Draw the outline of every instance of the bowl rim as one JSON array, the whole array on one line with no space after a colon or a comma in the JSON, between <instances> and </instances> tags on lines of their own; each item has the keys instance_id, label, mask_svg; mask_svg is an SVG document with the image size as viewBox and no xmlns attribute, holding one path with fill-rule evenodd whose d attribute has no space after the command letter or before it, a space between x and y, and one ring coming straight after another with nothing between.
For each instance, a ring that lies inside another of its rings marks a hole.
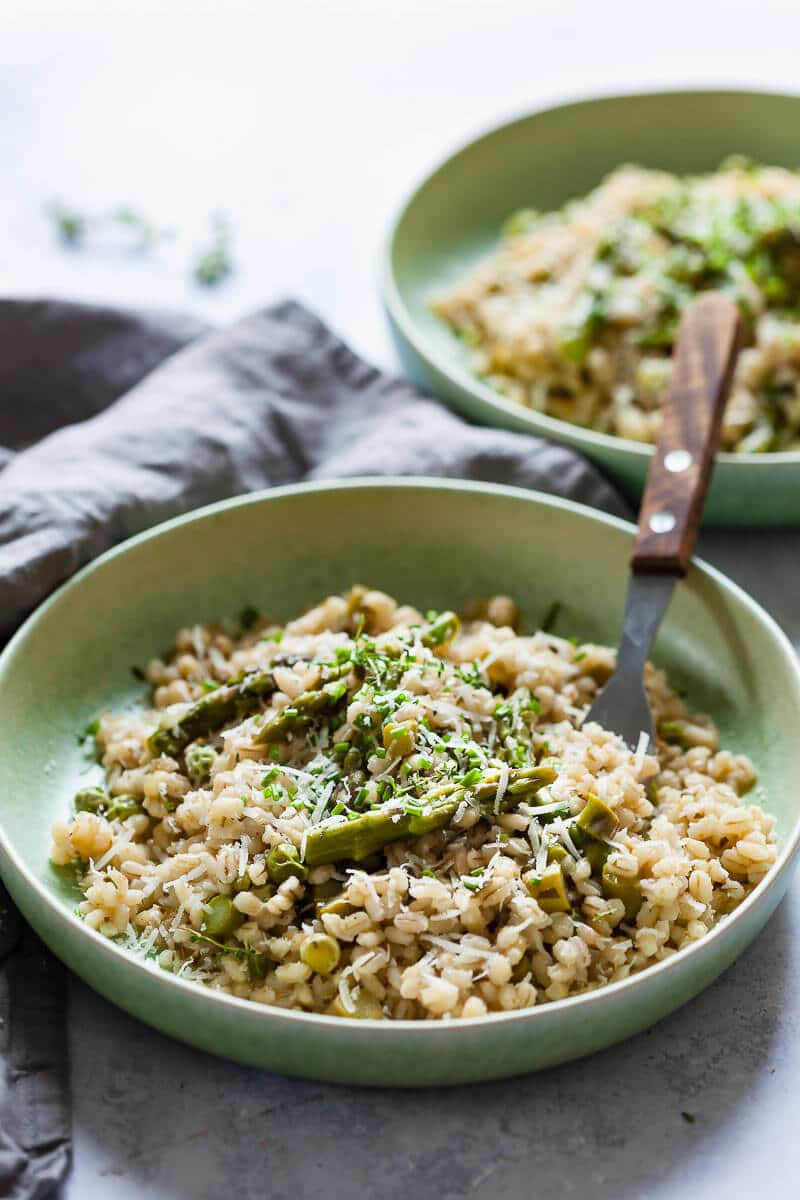
<instances>
[{"instance_id":1,"label":"bowl rim","mask_svg":"<svg viewBox=\"0 0 800 1200\"><path fill-rule=\"evenodd\" d=\"M54 919L53 928L62 932L67 941L85 939L112 969L135 971L144 980L171 990L171 994L214 1006L222 1018L226 1009L256 1021L284 1023L288 1035L295 1025L335 1029L367 1041L376 1030L381 1038L412 1034L424 1037L446 1036L446 1031L488 1028L524 1021L553 1019L606 998L638 995L678 962L686 964L710 953L712 947L787 875L800 848L800 810L772 869L743 902L693 945L625 978L566 998L531 1007L468 1018L453 1018L447 1022L403 1019L345 1022L336 1016L261 1004L225 993L159 968L134 951L90 928L31 872L8 834L0 812L0 865L9 864L27 889ZM47 614L61 602L62 597L80 588L88 578L107 569L115 560L142 545L170 535L174 530L230 512L296 496L370 489L442 491L492 495L537 506L564 510L591 524L599 524L632 536L636 530L634 524L577 502L509 485L431 477L357 477L342 480L318 481L281 486L234 497L194 509L126 539L87 564L39 605L12 637L0 655L0 689L15 658ZM755 619L783 652L800 698L800 662L789 640L771 615L737 584L705 561L694 559L689 574L703 576Z\"/></svg>"},{"instance_id":2,"label":"bowl rim","mask_svg":"<svg viewBox=\"0 0 800 1200\"><path fill-rule=\"evenodd\" d=\"M456 160L471 153L481 144L539 117L566 110L587 108L599 102L678 97L727 99L732 97L800 101L800 93L733 87L676 87L648 90L641 89L600 91L589 94L572 94L556 102L550 102L487 126L470 138L460 141L418 181L395 212L383 241L380 259L380 285L384 304L390 318L406 341L429 366L483 404L529 427L532 433L564 439L568 438L588 453L593 447L620 453L645 462L653 456L656 446L591 429L529 409L503 396L459 362L454 362L418 322L405 300L394 267L396 244L403 225L426 187L449 169ZM743 455L727 451L717 452L716 461L722 469L800 465L800 450L771 452L760 455Z\"/></svg>"}]
</instances>

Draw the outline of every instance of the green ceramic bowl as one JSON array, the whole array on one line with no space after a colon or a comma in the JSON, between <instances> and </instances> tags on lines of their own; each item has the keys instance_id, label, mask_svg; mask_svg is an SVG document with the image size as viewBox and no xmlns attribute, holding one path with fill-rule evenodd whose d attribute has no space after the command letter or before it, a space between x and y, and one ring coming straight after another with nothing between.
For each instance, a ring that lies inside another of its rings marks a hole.
<instances>
[{"instance_id":1,"label":"green ceramic bowl","mask_svg":"<svg viewBox=\"0 0 800 1200\"><path fill-rule=\"evenodd\" d=\"M652 451L649 446L585 429L529 410L503 397L471 373L463 346L430 311L431 300L496 245L501 222L516 208L531 206L547 211L589 191L611 170L625 161L682 173L712 170L730 153L743 153L765 163L800 168L800 97L761 93L699 91L633 95L584 101L542 111L496 128L455 154L420 186L402 209L389 238L383 280L385 306L402 361L409 376L474 421L538 435L572 446L599 464L632 500L641 494ZM705 516L707 524L800 526L800 451L751 456L719 455Z\"/></svg>"},{"instance_id":2,"label":"green ceramic bowl","mask_svg":"<svg viewBox=\"0 0 800 1200\"><path fill-rule=\"evenodd\" d=\"M282 489L213 506L132 539L86 568L33 615L0 657L0 868L6 885L26 917L57 955L108 999L167 1033L220 1055L287 1073L375 1085L451 1084L521 1073L592 1052L652 1024L710 983L757 934L784 893L800 841L800 759L796 752L800 671L785 636L758 606L717 572L697 564L679 587L654 655L695 704L716 716L725 744L750 753L759 767L767 807L778 816L779 864L739 909L704 941L637 976L595 992L530 1010L447 1023L361 1022L273 1009L230 998L168 974L88 929L74 914L77 887L48 862L51 822L66 816L86 762L75 735L102 711L133 702L143 692L130 670L165 648L179 625L235 614L250 602L283 619L318 597L363 580L423 607L455 606L472 595L500 590L519 598L526 626L535 627L554 600L562 601L559 632L615 642L620 623L633 527L578 506L509 488L444 482L359 481Z\"/></svg>"}]
</instances>

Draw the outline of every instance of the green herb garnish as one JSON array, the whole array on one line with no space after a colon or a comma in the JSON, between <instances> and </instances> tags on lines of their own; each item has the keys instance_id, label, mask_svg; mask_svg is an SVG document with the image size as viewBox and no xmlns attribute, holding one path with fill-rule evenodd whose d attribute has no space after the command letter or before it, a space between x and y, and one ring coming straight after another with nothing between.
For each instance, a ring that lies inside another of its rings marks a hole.
<instances>
[{"instance_id":1,"label":"green herb garnish","mask_svg":"<svg viewBox=\"0 0 800 1200\"><path fill-rule=\"evenodd\" d=\"M206 287L217 286L233 272L233 264L231 256L231 225L225 214L217 213L212 218L212 227L210 244L197 261L193 269L193 276L196 282Z\"/></svg>"},{"instance_id":2,"label":"green herb garnish","mask_svg":"<svg viewBox=\"0 0 800 1200\"><path fill-rule=\"evenodd\" d=\"M553 630L562 608L562 603L559 601L554 601L548 609L541 623L541 631L545 633L549 633Z\"/></svg>"},{"instance_id":3,"label":"green herb garnish","mask_svg":"<svg viewBox=\"0 0 800 1200\"><path fill-rule=\"evenodd\" d=\"M245 606L241 611L238 619L240 627L243 632L248 632L258 621L261 615L258 609L253 606Z\"/></svg>"}]
</instances>

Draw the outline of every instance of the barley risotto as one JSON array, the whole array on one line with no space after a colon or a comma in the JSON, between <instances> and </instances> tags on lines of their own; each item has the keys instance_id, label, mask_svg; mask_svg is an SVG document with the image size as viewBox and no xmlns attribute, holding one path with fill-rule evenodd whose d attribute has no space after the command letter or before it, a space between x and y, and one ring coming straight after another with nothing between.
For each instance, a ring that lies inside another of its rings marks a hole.
<instances>
[{"instance_id":1,"label":"barley risotto","mask_svg":"<svg viewBox=\"0 0 800 1200\"><path fill-rule=\"evenodd\" d=\"M345 596L331 596L282 628L247 610L237 624L182 628L169 655L145 668L153 706L104 716L86 731L87 749L95 748L106 782L77 792L74 816L53 826L52 861L77 868L84 897L78 910L87 924L152 957L165 969L254 1002L357 1018L445 1019L527 1007L591 989L641 970L702 937L764 878L776 856L771 817L743 798L756 782L750 759L721 748L711 719L689 714L660 671L648 665L646 682L658 730L657 755L650 755L645 734L635 752L597 724L581 725L588 704L614 668L613 651L540 632L519 636L515 604L503 595L472 603L463 614L420 612L376 590L356 586Z\"/></svg>"},{"instance_id":2,"label":"barley risotto","mask_svg":"<svg viewBox=\"0 0 800 1200\"><path fill-rule=\"evenodd\" d=\"M503 227L500 248L432 307L468 345L472 368L499 392L527 407L568 422L645 443L657 441L679 314L696 292L712 287L726 291L740 304L746 335L722 429L722 449L745 454L800 449L800 173L732 158L710 175L682 178L660 171L625 165L611 174L589 195L548 214L526 209L513 214Z\"/></svg>"}]
</instances>

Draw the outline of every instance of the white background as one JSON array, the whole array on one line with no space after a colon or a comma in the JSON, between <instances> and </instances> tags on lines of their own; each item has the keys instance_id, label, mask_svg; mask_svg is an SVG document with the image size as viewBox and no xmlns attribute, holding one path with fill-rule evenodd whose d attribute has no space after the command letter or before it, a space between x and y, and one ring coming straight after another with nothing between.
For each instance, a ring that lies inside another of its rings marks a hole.
<instances>
[{"instance_id":1,"label":"white background","mask_svg":"<svg viewBox=\"0 0 800 1200\"><path fill-rule=\"evenodd\" d=\"M365 356L395 367L377 296L380 253L388 222L408 189L446 152L498 120L562 98L646 87L714 84L799 90L800 5L797 0L643 3L639 0L472 0L285 0L281 3L96 2L49 4L0 0L0 292L189 308L220 323L286 293L309 302ZM798 897L796 888L755 948L711 990L657 1030L593 1059L522 1081L436 1094L392 1095L296 1083L220 1063L151 1033L76 984L71 1007L77 1150L68 1200L145 1197L338 1197L470 1195L609 1198L795 1196L800 1167L797 1121L800 1105ZM149 258L70 253L58 245L44 207L56 197L95 212L129 203L178 230L179 238ZM751 588L796 634L800 627L800 539L795 535L707 536L704 552ZM214 292L203 292L186 279L214 209L227 210L235 226L236 276ZM681 1121L681 1109L697 1113L694 1126Z\"/></svg>"}]
</instances>

